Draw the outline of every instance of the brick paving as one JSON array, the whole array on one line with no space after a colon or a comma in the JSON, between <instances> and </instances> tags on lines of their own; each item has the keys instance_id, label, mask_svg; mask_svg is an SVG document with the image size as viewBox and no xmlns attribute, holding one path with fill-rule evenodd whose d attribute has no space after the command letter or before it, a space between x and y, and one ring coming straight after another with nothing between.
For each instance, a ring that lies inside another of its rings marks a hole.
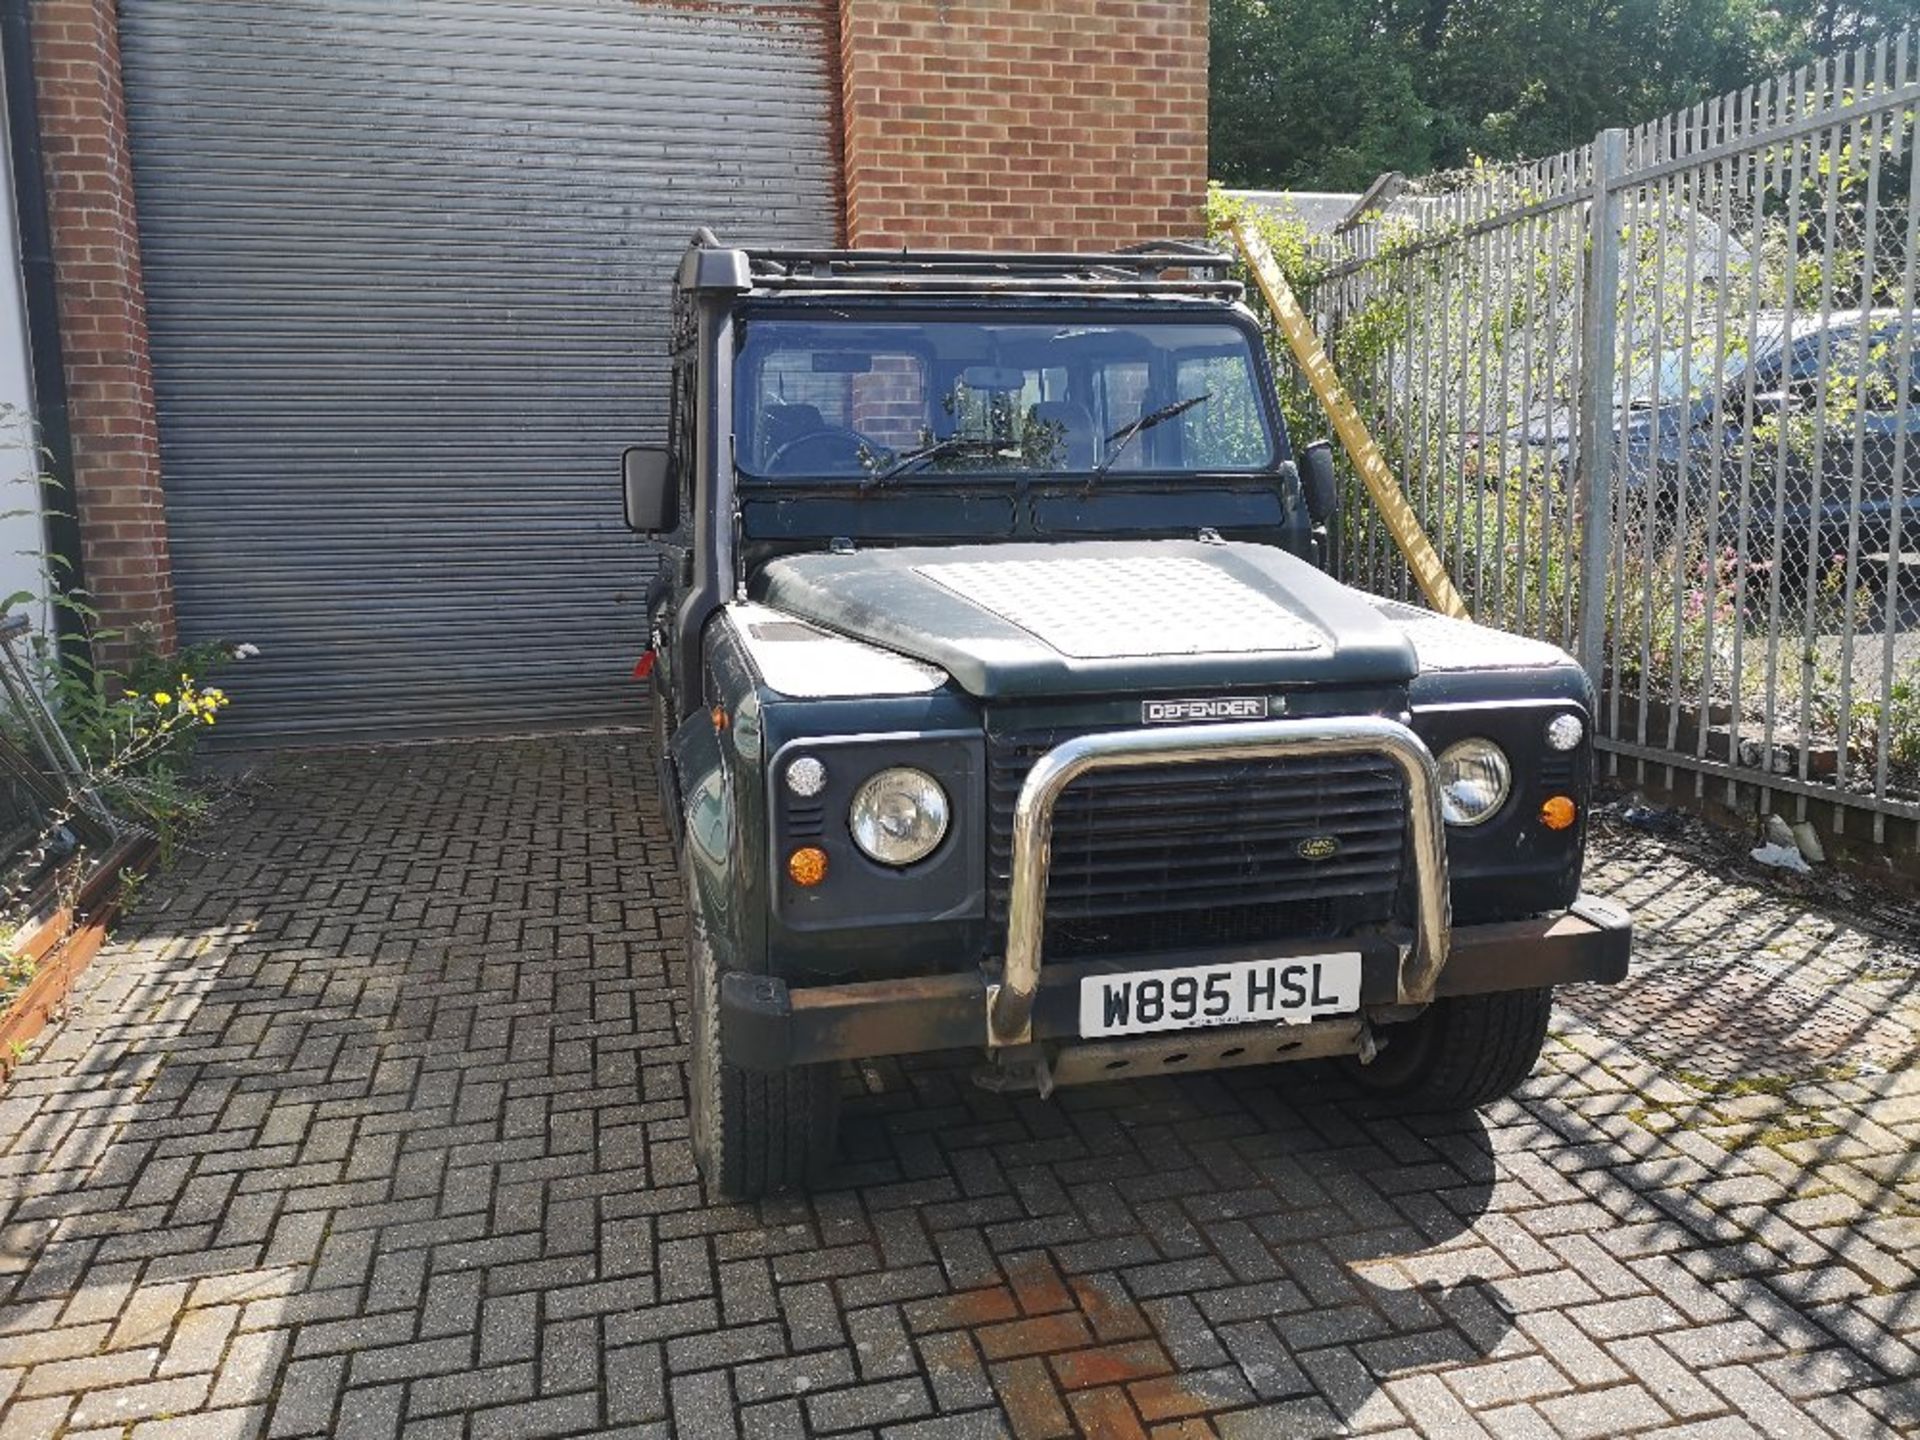
<instances>
[{"instance_id":1,"label":"brick paving","mask_svg":"<svg viewBox=\"0 0 1920 1440\"><path fill-rule=\"evenodd\" d=\"M614 736L283 757L142 902L85 978L74 1008L0 1092L0 1436L190 1437L635 1435L968 1437L1611 1436L1879 1435L1920 1430L1920 1074L1912 1060L1920 954L1743 881L1714 878L1651 838L1608 838L1592 878L1642 911L1645 977L1628 992L1569 994L1547 1062L1521 1100L1447 1124L1380 1110L1308 1068L1083 1088L1044 1103L974 1090L963 1055L859 1067L835 1188L748 1208L707 1203L686 1142L679 902L639 747Z\"/></svg>"}]
</instances>

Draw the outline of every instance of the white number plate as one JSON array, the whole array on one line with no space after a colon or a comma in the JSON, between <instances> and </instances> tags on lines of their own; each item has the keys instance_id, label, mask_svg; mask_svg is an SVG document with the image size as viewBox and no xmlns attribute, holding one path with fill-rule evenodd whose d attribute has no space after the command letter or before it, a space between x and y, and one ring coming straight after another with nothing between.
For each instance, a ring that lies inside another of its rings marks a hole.
<instances>
[{"instance_id":1,"label":"white number plate","mask_svg":"<svg viewBox=\"0 0 1920 1440\"><path fill-rule=\"evenodd\" d=\"M1254 1022L1293 1024L1325 1016L1355 1013L1359 1009L1362 964L1358 951L1290 959L1249 961L1088 977L1082 981L1080 996L1080 1032L1083 1037L1111 1036Z\"/></svg>"}]
</instances>

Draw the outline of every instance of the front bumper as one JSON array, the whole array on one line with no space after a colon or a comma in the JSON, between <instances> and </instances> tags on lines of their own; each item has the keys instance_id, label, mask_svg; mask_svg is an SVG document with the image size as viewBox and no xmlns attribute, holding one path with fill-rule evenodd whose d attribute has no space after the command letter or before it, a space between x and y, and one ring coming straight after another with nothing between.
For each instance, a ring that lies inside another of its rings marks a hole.
<instances>
[{"instance_id":1,"label":"front bumper","mask_svg":"<svg viewBox=\"0 0 1920 1440\"><path fill-rule=\"evenodd\" d=\"M986 997L987 1040L992 1047L1028 1044L1039 1038L1031 1021L1042 981L1042 948L1054 809L1069 784L1088 772L1186 765L1205 761L1365 755L1383 758L1398 770L1405 785L1415 933L1400 953L1394 988L1398 1003L1418 1006L1430 1001L1450 950L1449 883L1437 764L1424 742L1402 723L1370 715L1122 730L1083 735L1060 744L1039 757L1025 776L1014 807L1007 940L999 982L989 986Z\"/></svg>"},{"instance_id":2,"label":"front bumper","mask_svg":"<svg viewBox=\"0 0 1920 1440\"><path fill-rule=\"evenodd\" d=\"M735 972L721 977L722 1046L728 1063L766 1072L804 1064L978 1047L986 1043L982 1017L1000 973L983 969L967 973L792 989L781 979ZM1566 913L1557 916L1452 929L1446 964L1436 977L1435 999L1580 982L1615 983L1627 977L1631 945L1631 921L1624 909L1584 895ZM1030 1028L1034 1041L1078 1041L1079 981L1094 974L1248 959L1283 959L1357 949L1363 954L1362 1009L1400 1004L1406 938L1384 935L1207 951L1048 964L1039 972ZM1168 1031L1165 1037L1230 1033L1226 1027L1213 1031ZM1274 1030L1273 1026L1240 1026L1231 1030Z\"/></svg>"}]
</instances>

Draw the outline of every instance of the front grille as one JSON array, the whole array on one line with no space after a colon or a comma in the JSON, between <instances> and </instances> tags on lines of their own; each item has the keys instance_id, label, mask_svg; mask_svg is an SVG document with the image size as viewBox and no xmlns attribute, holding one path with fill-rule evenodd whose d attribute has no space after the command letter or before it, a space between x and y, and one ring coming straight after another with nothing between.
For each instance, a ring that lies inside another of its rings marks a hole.
<instances>
[{"instance_id":1,"label":"front grille","mask_svg":"<svg viewBox=\"0 0 1920 1440\"><path fill-rule=\"evenodd\" d=\"M1392 918L1402 874L1406 832L1404 782L1385 757L1360 756L1214 762L1094 771L1071 784L1055 807L1045 952L1054 957L1155 951L1264 940L1332 937ZM1070 736L1064 731L990 736L989 909L994 923L1004 925L1011 874L1012 814L1021 785L1034 760ZM1302 841L1337 840L1338 852L1318 861L1301 856Z\"/></svg>"}]
</instances>

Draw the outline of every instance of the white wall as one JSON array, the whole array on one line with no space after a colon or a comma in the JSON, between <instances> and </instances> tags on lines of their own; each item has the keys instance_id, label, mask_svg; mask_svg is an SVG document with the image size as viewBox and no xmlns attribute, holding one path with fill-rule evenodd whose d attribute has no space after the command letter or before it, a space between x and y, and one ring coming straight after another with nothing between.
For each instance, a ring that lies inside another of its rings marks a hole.
<instances>
[{"instance_id":1,"label":"white wall","mask_svg":"<svg viewBox=\"0 0 1920 1440\"><path fill-rule=\"evenodd\" d=\"M33 399L18 235L11 180L10 148L5 142L5 109L0 105L0 599L23 590L44 596L47 586L44 559L44 529L38 480L40 462L33 416ZM31 611L36 630L43 632L49 618L43 602Z\"/></svg>"}]
</instances>

